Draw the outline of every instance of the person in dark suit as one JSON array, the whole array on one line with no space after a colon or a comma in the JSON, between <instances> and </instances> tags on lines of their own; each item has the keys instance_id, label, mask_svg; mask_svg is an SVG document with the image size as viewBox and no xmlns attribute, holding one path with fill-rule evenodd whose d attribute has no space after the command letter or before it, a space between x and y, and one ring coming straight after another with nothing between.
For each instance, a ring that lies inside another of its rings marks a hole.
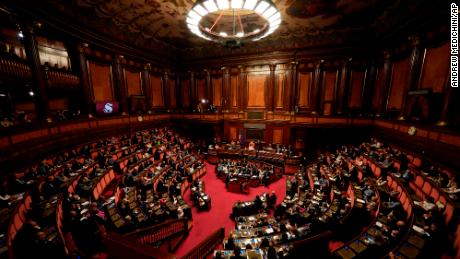
<instances>
[{"instance_id":1,"label":"person in dark suit","mask_svg":"<svg viewBox=\"0 0 460 259\"><path fill-rule=\"evenodd\" d=\"M277 197L274 190L273 192L272 190L272 192L269 198L269 207L274 209L276 205Z\"/></svg>"}]
</instances>

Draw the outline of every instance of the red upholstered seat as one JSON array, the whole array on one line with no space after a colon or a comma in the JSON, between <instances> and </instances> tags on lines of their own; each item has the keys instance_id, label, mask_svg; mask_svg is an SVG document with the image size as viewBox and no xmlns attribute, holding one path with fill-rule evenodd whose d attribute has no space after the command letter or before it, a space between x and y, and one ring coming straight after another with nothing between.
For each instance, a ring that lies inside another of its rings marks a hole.
<instances>
[{"instance_id":1,"label":"red upholstered seat","mask_svg":"<svg viewBox=\"0 0 460 259\"><path fill-rule=\"evenodd\" d=\"M415 180L415 184L416 184L418 188L422 189L424 182L424 180L422 176L418 175L417 175Z\"/></svg>"},{"instance_id":2,"label":"red upholstered seat","mask_svg":"<svg viewBox=\"0 0 460 259\"><path fill-rule=\"evenodd\" d=\"M455 210L454 206L449 203L447 203L446 206L445 210L445 214L446 218L445 217L446 223L447 224L448 224L452 218L454 213L454 208Z\"/></svg>"},{"instance_id":3,"label":"red upholstered seat","mask_svg":"<svg viewBox=\"0 0 460 259\"><path fill-rule=\"evenodd\" d=\"M430 196L435 200L433 201L438 201L439 197L440 197L440 193L438 189L436 188L432 188Z\"/></svg>"},{"instance_id":4,"label":"red upholstered seat","mask_svg":"<svg viewBox=\"0 0 460 259\"><path fill-rule=\"evenodd\" d=\"M419 158L414 158L413 165L415 165L417 168L421 166L422 162L423 161Z\"/></svg>"},{"instance_id":5,"label":"red upholstered seat","mask_svg":"<svg viewBox=\"0 0 460 259\"><path fill-rule=\"evenodd\" d=\"M422 190L424 194L429 195L430 195L432 188L431 183L427 181L426 181L423 186Z\"/></svg>"},{"instance_id":6,"label":"red upholstered seat","mask_svg":"<svg viewBox=\"0 0 460 259\"><path fill-rule=\"evenodd\" d=\"M447 201L446 197L444 195L440 195L438 201L445 205L446 205Z\"/></svg>"},{"instance_id":7,"label":"red upholstered seat","mask_svg":"<svg viewBox=\"0 0 460 259\"><path fill-rule=\"evenodd\" d=\"M414 157L412 155L408 154L407 157L409 161L409 163L413 163L413 161Z\"/></svg>"},{"instance_id":8,"label":"red upholstered seat","mask_svg":"<svg viewBox=\"0 0 460 259\"><path fill-rule=\"evenodd\" d=\"M376 167L375 171L374 172L375 177L379 178L381 174L381 170L380 167Z\"/></svg>"},{"instance_id":9,"label":"red upholstered seat","mask_svg":"<svg viewBox=\"0 0 460 259\"><path fill-rule=\"evenodd\" d=\"M394 166L399 172L400 168L400 162L396 161L394 162Z\"/></svg>"}]
</instances>

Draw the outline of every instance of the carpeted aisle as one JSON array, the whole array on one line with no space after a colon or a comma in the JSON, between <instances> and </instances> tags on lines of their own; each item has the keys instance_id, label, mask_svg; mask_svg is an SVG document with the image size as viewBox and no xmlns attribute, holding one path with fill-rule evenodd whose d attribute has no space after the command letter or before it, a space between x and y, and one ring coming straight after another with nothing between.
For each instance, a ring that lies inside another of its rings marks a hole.
<instances>
[{"instance_id":1,"label":"carpeted aisle","mask_svg":"<svg viewBox=\"0 0 460 259\"><path fill-rule=\"evenodd\" d=\"M211 207L210 211L198 211L196 207L192 207L193 221L193 226L188 237L180 246L174 254L179 258L184 255L208 236L221 227L225 227L226 236L229 234L230 230L233 230L235 226L234 222L230 219L230 214L234 203L239 200L244 201L249 200L253 200L255 196L267 192L275 191L278 198L276 203L280 203L284 198L286 186L286 175L268 187L263 186L256 188L250 188L250 192L249 195L226 192L225 183L216 177L215 172L215 166L206 163L207 172L202 179L205 184L205 191L211 198ZM187 189L184 199L191 207L192 203L190 197L190 191Z\"/></svg>"}]
</instances>

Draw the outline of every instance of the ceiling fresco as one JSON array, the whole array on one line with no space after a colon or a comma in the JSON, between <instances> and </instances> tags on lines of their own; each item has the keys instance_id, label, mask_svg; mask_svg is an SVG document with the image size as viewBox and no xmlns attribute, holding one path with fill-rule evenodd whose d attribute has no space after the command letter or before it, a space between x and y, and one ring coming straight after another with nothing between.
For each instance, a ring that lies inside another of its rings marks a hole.
<instances>
[{"instance_id":1,"label":"ceiling fresco","mask_svg":"<svg viewBox=\"0 0 460 259\"><path fill-rule=\"evenodd\" d=\"M185 20L188 11L193 6L194 0L43 0L44 6L54 15L59 15L70 22L74 22L83 27L125 43L148 49L167 51L193 57L216 55L224 53L251 53L274 50L351 43L375 38L376 33L383 33L391 28L396 23L400 23L418 11L417 6L426 1L406 0L280 0L273 1L281 12L282 22L280 28L264 40L246 43L243 48L229 50L217 43L211 43L195 36L188 31Z\"/></svg>"}]
</instances>

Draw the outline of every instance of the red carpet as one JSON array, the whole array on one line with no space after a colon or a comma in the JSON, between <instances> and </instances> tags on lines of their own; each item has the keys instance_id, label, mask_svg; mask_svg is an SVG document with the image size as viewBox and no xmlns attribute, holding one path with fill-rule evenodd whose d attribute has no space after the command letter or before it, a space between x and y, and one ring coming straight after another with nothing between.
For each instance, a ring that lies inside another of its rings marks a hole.
<instances>
[{"instance_id":1,"label":"red carpet","mask_svg":"<svg viewBox=\"0 0 460 259\"><path fill-rule=\"evenodd\" d=\"M255 196L267 192L275 191L277 196L277 203L280 203L284 199L286 186L286 178L285 176L273 183L268 187L261 186L257 188L250 188L249 195L233 193L227 192L223 181L217 178L215 174L215 166L206 163L207 172L202 179L205 184L205 191L211 198L212 205L210 211L198 211L196 207L192 207L193 219L193 226L188 237L180 246L174 254L179 258L184 255L194 247L215 231L221 227L225 227L226 236L228 236L229 232L235 228L235 224L230 218L230 214L234 203L239 200L244 201L249 200L253 200ZM185 194L184 200L191 206L192 202L190 198L190 191L188 190Z\"/></svg>"}]
</instances>

